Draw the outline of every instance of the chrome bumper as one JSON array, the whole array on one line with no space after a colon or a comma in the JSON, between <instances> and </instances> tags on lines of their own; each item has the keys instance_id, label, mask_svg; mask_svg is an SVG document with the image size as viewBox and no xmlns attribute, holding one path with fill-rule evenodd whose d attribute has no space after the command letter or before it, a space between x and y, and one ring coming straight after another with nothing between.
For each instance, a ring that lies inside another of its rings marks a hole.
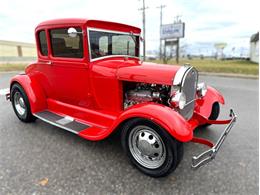
<instances>
[{"instance_id":1,"label":"chrome bumper","mask_svg":"<svg viewBox=\"0 0 260 195\"><path fill-rule=\"evenodd\" d=\"M5 94L7 102L8 101L10 101L10 93L6 93L8 94Z\"/></svg>"},{"instance_id":2,"label":"chrome bumper","mask_svg":"<svg viewBox=\"0 0 260 195\"><path fill-rule=\"evenodd\" d=\"M200 167L205 165L211 161L216 157L217 153L222 145L224 141L234 124L236 122L237 116L233 111L231 108L230 112L230 116L231 118L229 124L228 124L218 140L215 145L212 145L212 148L204 152L197 156L193 156L192 161L192 165L191 165L193 169L196 169ZM214 123L217 124L225 124L223 123ZM200 142L202 143L201 140ZM207 143L206 145L208 145Z\"/></svg>"}]
</instances>

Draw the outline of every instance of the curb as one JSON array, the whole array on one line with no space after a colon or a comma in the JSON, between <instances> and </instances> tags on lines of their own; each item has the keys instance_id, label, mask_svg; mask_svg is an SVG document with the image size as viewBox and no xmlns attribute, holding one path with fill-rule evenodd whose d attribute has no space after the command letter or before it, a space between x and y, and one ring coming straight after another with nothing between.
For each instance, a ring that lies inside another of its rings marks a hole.
<instances>
[{"instance_id":1,"label":"curb","mask_svg":"<svg viewBox=\"0 0 260 195\"><path fill-rule=\"evenodd\" d=\"M252 79L259 79L259 76L257 75L247 75L241 74L225 73L221 73L205 72L199 72L200 75L207 76L215 76L222 77L237 78Z\"/></svg>"}]
</instances>

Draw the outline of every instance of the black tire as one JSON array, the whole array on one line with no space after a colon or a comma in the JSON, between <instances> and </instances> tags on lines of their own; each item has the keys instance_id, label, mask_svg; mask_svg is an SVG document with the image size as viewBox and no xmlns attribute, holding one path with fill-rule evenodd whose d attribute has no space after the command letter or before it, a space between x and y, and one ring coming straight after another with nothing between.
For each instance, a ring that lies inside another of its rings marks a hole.
<instances>
[{"instance_id":1,"label":"black tire","mask_svg":"<svg viewBox=\"0 0 260 195\"><path fill-rule=\"evenodd\" d=\"M177 167L183 158L184 152L184 147L182 142L177 141Z\"/></svg>"},{"instance_id":2,"label":"black tire","mask_svg":"<svg viewBox=\"0 0 260 195\"><path fill-rule=\"evenodd\" d=\"M220 111L220 106L218 102L215 102L212 106L212 110L210 115L208 119L211 120L216 120L218 118ZM209 126L212 124L206 124L203 126Z\"/></svg>"},{"instance_id":3,"label":"black tire","mask_svg":"<svg viewBox=\"0 0 260 195\"><path fill-rule=\"evenodd\" d=\"M16 83L12 85L11 90L11 99L13 108L16 115L22 122L27 122L25 123L34 122L36 119L37 118L33 116L31 112L30 104L27 96L23 88L17 83ZM24 104L24 108L25 110L23 114L19 113L15 105L15 95L17 94L21 95L20 96L23 100Z\"/></svg>"},{"instance_id":4,"label":"black tire","mask_svg":"<svg viewBox=\"0 0 260 195\"><path fill-rule=\"evenodd\" d=\"M218 118L220 111L220 106L218 102L215 102L212 106L211 116L210 114L209 119L211 120L216 120Z\"/></svg>"},{"instance_id":5,"label":"black tire","mask_svg":"<svg viewBox=\"0 0 260 195\"><path fill-rule=\"evenodd\" d=\"M167 133L167 131L158 125L149 120L138 118L134 119L133 119L125 124L122 129L121 136L121 140L122 146L127 155L132 163L143 173L152 177L161 177L165 176L169 174L175 170L182 159L183 155L183 143L179 142ZM129 137L131 133L131 131L134 131L134 128L139 126L145 126L155 131L160 137L160 138L164 144L165 148L165 159L162 164L158 167L153 169L145 167L137 161L131 152L129 146Z\"/></svg>"}]
</instances>

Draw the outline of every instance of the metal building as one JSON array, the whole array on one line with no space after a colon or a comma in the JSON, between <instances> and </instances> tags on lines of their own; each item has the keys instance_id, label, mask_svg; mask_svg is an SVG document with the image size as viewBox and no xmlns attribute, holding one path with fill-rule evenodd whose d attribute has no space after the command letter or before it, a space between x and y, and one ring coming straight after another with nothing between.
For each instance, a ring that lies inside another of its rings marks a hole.
<instances>
[{"instance_id":1,"label":"metal building","mask_svg":"<svg viewBox=\"0 0 260 195\"><path fill-rule=\"evenodd\" d=\"M259 32L256 32L258 33L252 35L250 39L250 60L253 62L259 63Z\"/></svg>"}]
</instances>

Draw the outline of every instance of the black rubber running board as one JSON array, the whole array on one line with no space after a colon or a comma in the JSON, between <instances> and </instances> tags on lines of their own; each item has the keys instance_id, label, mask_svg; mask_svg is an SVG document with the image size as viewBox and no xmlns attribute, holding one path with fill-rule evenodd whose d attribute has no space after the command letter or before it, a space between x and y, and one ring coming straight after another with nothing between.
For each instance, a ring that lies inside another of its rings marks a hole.
<instances>
[{"instance_id":1,"label":"black rubber running board","mask_svg":"<svg viewBox=\"0 0 260 195\"><path fill-rule=\"evenodd\" d=\"M90 127L90 126L77 121L73 118L68 116L61 116L52 112L46 110L34 114L36 117L44 121L53 125L77 134L81 131Z\"/></svg>"}]
</instances>

